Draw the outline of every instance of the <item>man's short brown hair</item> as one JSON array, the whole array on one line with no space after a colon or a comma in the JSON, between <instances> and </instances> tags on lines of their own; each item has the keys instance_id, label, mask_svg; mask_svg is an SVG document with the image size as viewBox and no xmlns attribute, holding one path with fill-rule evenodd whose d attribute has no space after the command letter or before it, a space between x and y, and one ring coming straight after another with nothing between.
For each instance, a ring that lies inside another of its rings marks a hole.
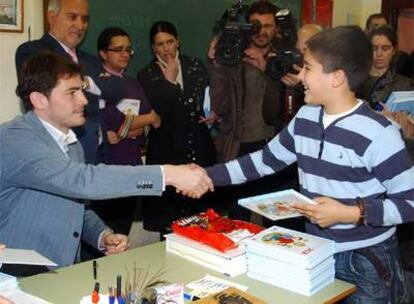
<instances>
[{"instance_id":1,"label":"man's short brown hair","mask_svg":"<svg viewBox=\"0 0 414 304\"><path fill-rule=\"evenodd\" d=\"M19 83L16 89L16 93L22 101L25 110L29 111L33 109L33 106L30 100L30 94L33 92L39 92L47 96L49 96L51 92L57 85L59 80L67 77L69 78L77 75L81 75L81 70L79 65L73 62L64 56L52 53L45 53L37 55L31 57L24 63L19 76Z\"/></svg>"}]
</instances>

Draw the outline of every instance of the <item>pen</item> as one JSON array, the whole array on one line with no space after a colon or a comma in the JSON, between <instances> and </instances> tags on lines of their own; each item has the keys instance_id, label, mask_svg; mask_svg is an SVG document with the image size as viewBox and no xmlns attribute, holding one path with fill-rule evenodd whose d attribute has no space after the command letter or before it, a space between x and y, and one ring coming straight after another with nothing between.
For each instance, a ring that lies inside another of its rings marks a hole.
<instances>
[{"instance_id":1,"label":"pen","mask_svg":"<svg viewBox=\"0 0 414 304\"><path fill-rule=\"evenodd\" d=\"M189 301L195 301L200 299L199 297L195 296L190 293L186 292L184 292L184 300Z\"/></svg>"},{"instance_id":2,"label":"pen","mask_svg":"<svg viewBox=\"0 0 414 304\"><path fill-rule=\"evenodd\" d=\"M118 296L117 299L118 304L125 304L125 300L124 297L120 296Z\"/></svg>"},{"instance_id":3,"label":"pen","mask_svg":"<svg viewBox=\"0 0 414 304\"><path fill-rule=\"evenodd\" d=\"M115 297L113 293L113 289L112 286L108 288L108 292L109 296L108 301L109 299L109 304L114 304L115 302Z\"/></svg>"},{"instance_id":4,"label":"pen","mask_svg":"<svg viewBox=\"0 0 414 304\"><path fill-rule=\"evenodd\" d=\"M121 275L117 275L117 285L116 296L117 298L121 297L121 282L122 280Z\"/></svg>"},{"instance_id":5,"label":"pen","mask_svg":"<svg viewBox=\"0 0 414 304\"><path fill-rule=\"evenodd\" d=\"M93 276L94 280L97 280L97 268L98 266L96 260L94 260L93 263Z\"/></svg>"}]
</instances>

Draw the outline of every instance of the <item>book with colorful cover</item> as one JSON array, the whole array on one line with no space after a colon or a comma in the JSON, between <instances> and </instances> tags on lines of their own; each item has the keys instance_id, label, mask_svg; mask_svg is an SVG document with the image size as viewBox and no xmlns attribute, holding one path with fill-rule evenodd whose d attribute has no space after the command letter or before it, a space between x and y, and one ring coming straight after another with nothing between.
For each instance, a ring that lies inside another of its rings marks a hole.
<instances>
[{"instance_id":1,"label":"book with colorful cover","mask_svg":"<svg viewBox=\"0 0 414 304\"><path fill-rule=\"evenodd\" d=\"M315 236L308 234L277 226L273 226L265 230L246 240L245 243L247 252L251 252L289 263L296 263L306 268L311 268L318 264L330 256L334 254L335 250L334 245L334 241Z\"/></svg>"},{"instance_id":2,"label":"book with colorful cover","mask_svg":"<svg viewBox=\"0 0 414 304\"><path fill-rule=\"evenodd\" d=\"M294 203L299 203L314 204L316 203L307 197L292 189L281 191L240 199L238 202L239 205L274 221L277 220L288 218L301 216L302 215L290 206Z\"/></svg>"},{"instance_id":3,"label":"book with colorful cover","mask_svg":"<svg viewBox=\"0 0 414 304\"><path fill-rule=\"evenodd\" d=\"M266 302L248 293L233 287L230 287L226 289L208 297L203 298L192 303L199 304L214 304L229 303L233 303L237 304L238 303L242 304L246 303L262 304L266 304Z\"/></svg>"}]
</instances>

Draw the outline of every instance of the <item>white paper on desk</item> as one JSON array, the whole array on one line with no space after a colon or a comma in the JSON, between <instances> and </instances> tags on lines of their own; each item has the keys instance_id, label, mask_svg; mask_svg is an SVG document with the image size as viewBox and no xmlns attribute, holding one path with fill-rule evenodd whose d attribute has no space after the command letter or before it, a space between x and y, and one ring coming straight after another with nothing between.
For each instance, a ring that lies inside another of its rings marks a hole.
<instances>
[{"instance_id":1,"label":"white paper on desk","mask_svg":"<svg viewBox=\"0 0 414 304\"><path fill-rule=\"evenodd\" d=\"M198 280L191 282L186 285L189 289L192 289L191 294L200 298L208 296L221 291L229 287L234 287L240 290L245 291L249 288L247 286L236 283L216 277L207 274L202 278Z\"/></svg>"},{"instance_id":2,"label":"white paper on desk","mask_svg":"<svg viewBox=\"0 0 414 304\"><path fill-rule=\"evenodd\" d=\"M55 263L33 250L7 248L6 248L0 253L0 263L9 264L37 265L52 266L57 266L57 264Z\"/></svg>"},{"instance_id":3,"label":"white paper on desk","mask_svg":"<svg viewBox=\"0 0 414 304\"><path fill-rule=\"evenodd\" d=\"M14 303L19 304L50 304L50 303L40 298L34 296L30 294L24 292L18 289L14 289L12 290L8 290L1 294L14 302Z\"/></svg>"}]
</instances>

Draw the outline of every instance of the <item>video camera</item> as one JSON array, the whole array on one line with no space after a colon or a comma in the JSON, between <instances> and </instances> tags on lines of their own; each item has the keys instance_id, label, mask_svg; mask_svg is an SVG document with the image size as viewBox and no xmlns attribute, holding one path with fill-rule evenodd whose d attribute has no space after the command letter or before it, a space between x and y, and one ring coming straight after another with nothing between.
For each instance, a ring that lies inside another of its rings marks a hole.
<instances>
[{"instance_id":1,"label":"video camera","mask_svg":"<svg viewBox=\"0 0 414 304\"><path fill-rule=\"evenodd\" d=\"M280 79L288 73L298 73L293 68L294 63L302 67L303 61L302 54L296 49L297 33L293 19L289 10L283 9L276 14L276 21L281 31L281 41L276 47L276 53L268 59L265 72L271 79L276 80Z\"/></svg>"},{"instance_id":2,"label":"video camera","mask_svg":"<svg viewBox=\"0 0 414 304\"><path fill-rule=\"evenodd\" d=\"M243 5L242 0L238 0L231 9L226 11L219 20L217 20L213 30L213 35L220 37L216 46L215 56L216 62L221 65L230 66L237 65L243 57L244 51L249 45L251 36L260 32L261 26L260 22L249 23L245 16L248 9L248 5ZM265 72L271 79L276 80L280 79L289 72L296 73L293 68L293 64L302 65L302 54L296 50L297 33L294 21L290 12L288 9L282 9L275 15L276 22L281 31L281 37L275 44L276 53L268 59Z\"/></svg>"},{"instance_id":3,"label":"video camera","mask_svg":"<svg viewBox=\"0 0 414 304\"><path fill-rule=\"evenodd\" d=\"M261 23L249 23L246 19L246 12L248 8L248 5L243 5L242 0L238 0L232 7L231 9L226 11L219 20L217 20L213 30L213 35L220 37L216 46L215 56L216 62L221 65L232 66L237 65L242 58L244 50L249 46L249 37L260 31Z\"/></svg>"}]
</instances>

